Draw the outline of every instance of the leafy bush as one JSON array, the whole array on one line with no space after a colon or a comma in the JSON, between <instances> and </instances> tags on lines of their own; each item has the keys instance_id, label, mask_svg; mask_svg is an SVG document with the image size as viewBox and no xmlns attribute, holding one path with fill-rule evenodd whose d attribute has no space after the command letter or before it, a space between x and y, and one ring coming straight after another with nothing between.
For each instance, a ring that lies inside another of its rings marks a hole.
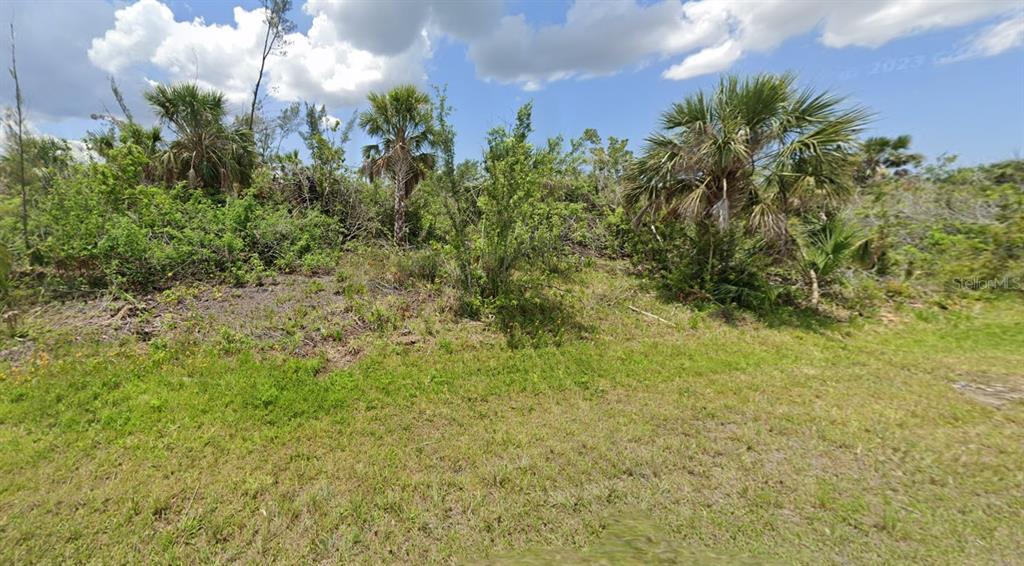
<instances>
[{"instance_id":1,"label":"leafy bush","mask_svg":"<svg viewBox=\"0 0 1024 566\"><path fill-rule=\"evenodd\" d=\"M266 165L256 171L249 192L261 201L285 204L294 210L315 208L327 215L335 218L343 225L345 239L382 237L390 233L393 216L393 199L388 190L379 183L370 183L358 177L346 164L344 146L350 139L355 117L344 124L329 117L324 106L312 106L307 104L305 108L305 130L300 133L310 155L311 163L303 163L296 151L274 156ZM296 105L294 111L297 119L299 109Z\"/></svg>"},{"instance_id":2,"label":"leafy bush","mask_svg":"<svg viewBox=\"0 0 1024 566\"><path fill-rule=\"evenodd\" d=\"M613 219L620 213L626 172L634 157L627 147L628 140L610 137L605 145L595 129L587 128L579 138L569 140L567 151L563 151L561 136L549 139L545 151L552 163L553 172L546 184L547 192L555 192L560 200L571 204L567 209L567 222L563 237L570 246L582 253L622 258L623 251L616 237L617 227Z\"/></svg>"},{"instance_id":3,"label":"leafy bush","mask_svg":"<svg viewBox=\"0 0 1024 566\"><path fill-rule=\"evenodd\" d=\"M433 207L444 211L444 219L434 224L444 229L444 249L451 261L452 279L463 294L462 309L472 314L490 310L499 304L518 304L528 288L536 289L558 269L567 249L562 240L568 207L556 192L548 191L554 178L553 152L534 149L527 139L532 130L532 104L524 105L518 112L515 126L511 128L495 128L489 132L482 177L475 163L467 162L457 167L454 158L454 132L447 120L450 112L443 91L439 91L434 145L441 152L441 168L429 182L437 190L440 206Z\"/></svg>"},{"instance_id":4,"label":"leafy bush","mask_svg":"<svg viewBox=\"0 0 1024 566\"><path fill-rule=\"evenodd\" d=\"M820 296L820 290L833 280L839 278L841 268L851 263L856 255L865 255L863 238L856 226L840 215L834 215L828 218L808 221L790 230L794 237L798 249L800 269L807 275L811 305L818 307Z\"/></svg>"},{"instance_id":5,"label":"leafy bush","mask_svg":"<svg viewBox=\"0 0 1024 566\"><path fill-rule=\"evenodd\" d=\"M436 248L425 248L396 253L393 260L393 266L399 284L406 284L411 281L422 281L428 283L433 283L437 281L443 269L443 257Z\"/></svg>"},{"instance_id":6,"label":"leafy bush","mask_svg":"<svg viewBox=\"0 0 1024 566\"><path fill-rule=\"evenodd\" d=\"M180 187L167 188L136 184L146 159L136 146L127 145L111 150L110 161L78 166L69 177L56 184L41 204L37 220L44 237L37 246L41 257L61 278L90 286L111 286L134 288L162 287L176 280L205 279L225 279L237 282L255 282L271 270L292 270L305 266L308 256L322 254L325 247L337 244L342 234L338 222L315 210L290 211L286 206L260 203L250 196L217 204L199 192Z\"/></svg>"},{"instance_id":7,"label":"leafy bush","mask_svg":"<svg viewBox=\"0 0 1024 566\"><path fill-rule=\"evenodd\" d=\"M8 300L11 287L11 282L10 280L13 268L13 258L6 245L0 242L0 310L5 306Z\"/></svg>"},{"instance_id":8,"label":"leafy bush","mask_svg":"<svg viewBox=\"0 0 1024 566\"><path fill-rule=\"evenodd\" d=\"M551 170L547 154L534 151L526 139L532 128L530 123L531 105L520 108L516 127L511 131L500 129L491 131L486 166L487 178L478 201L480 215L478 235L474 243L481 280L481 295L485 298L497 298L512 291L518 277L544 277L564 253L560 237L564 224L565 204L545 197L542 187Z\"/></svg>"},{"instance_id":9,"label":"leafy bush","mask_svg":"<svg viewBox=\"0 0 1024 566\"><path fill-rule=\"evenodd\" d=\"M656 283L660 290L674 300L703 302L757 309L766 307L777 299L782 289L770 285L768 276L771 259L762 240L744 234L738 229L710 233L697 226L672 222L640 228L630 234L626 244L635 265Z\"/></svg>"},{"instance_id":10,"label":"leafy bush","mask_svg":"<svg viewBox=\"0 0 1024 566\"><path fill-rule=\"evenodd\" d=\"M1024 278L1024 161L1019 160L950 171L947 163L927 169L921 175L889 179L868 186L857 212L860 222L869 230L872 271L877 277L910 281L917 289L934 291L1013 290Z\"/></svg>"}]
</instances>

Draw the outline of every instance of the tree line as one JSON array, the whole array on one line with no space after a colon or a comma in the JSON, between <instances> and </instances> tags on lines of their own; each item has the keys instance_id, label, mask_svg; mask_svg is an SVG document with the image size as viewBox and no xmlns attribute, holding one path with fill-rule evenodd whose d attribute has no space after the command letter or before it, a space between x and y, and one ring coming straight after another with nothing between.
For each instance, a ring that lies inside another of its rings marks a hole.
<instances>
[{"instance_id":1,"label":"tree line","mask_svg":"<svg viewBox=\"0 0 1024 566\"><path fill-rule=\"evenodd\" d=\"M795 75L723 76L714 90L695 93L664 111L660 125L635 156L626 141L587 129L574 139L533 140L532 103L520 107L513 125L491 129L479 159L456 160L452 110L443 87L429 93L409 84L369 95L366 108L342 123L316 103L290 104L273 117L262 112L262 65L248 113L233 117L223 94L191 83L157 85L144 94L159 123L149 127L136 121L113 78L110 90L121 112L93 115L101 126L83 139L91 158L75 158L67 141L26 133L22 94L12 49L15 107L5 115L5 145L0 165L4 188L0 267L6 298L13 281L67 291L100 288L159 288L184 279L223 279L246 284L274 271L326 270L348 242L391 241L423 278L459 289L467 314L538 303L552 282L592 258L622 258L670 299L761 309L780 305L811 306L888 288L924 274L935 278L956 254L985 258L983 264L959 267L993 275L1019 272L1021 243L1011 232L1021 221L1020 161L975 170L974 187L962 187L965 174L944 164L926 167L907 136L863 139L871 114L833 93L798 87ZM289 1L268 3L262 61L281 49L291 23L286 19ZM962 196L934 213L945 222L939 232L922 229L923 221L895 211L912 193L932 202ZM344 147L357 126L374 141L362 148L359 168L348 167ZM280 148L293 135L300 136L308 158ZM937 259L940 240L958 251ZM963 207L974 206L978 217L955 217Z\"/></svg>"}]
</instances>

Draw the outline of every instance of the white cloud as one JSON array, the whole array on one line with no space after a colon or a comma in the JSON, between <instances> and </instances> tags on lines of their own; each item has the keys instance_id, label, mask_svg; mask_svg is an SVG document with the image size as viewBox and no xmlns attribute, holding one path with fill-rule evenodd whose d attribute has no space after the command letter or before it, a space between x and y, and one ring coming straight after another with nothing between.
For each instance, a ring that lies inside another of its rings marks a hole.
<instances>
[{"instance_id":1,"label":"white cloud","mask_svg":"<svg viewBox=\"0 0 1024 566\"><path fill-rule=\"evenodd\" d=\"M465 40L475 38L490 31L497 23L503 11L503 4L501 0L330 0L307 0L302 10L311 16L324 15L334 28L338 37L345 38L353 47L380 55L396 55L415 45L425 29L448 35Z\"/></svg>"},{"instance_id":2,"label":"white cloud","mask_svg":"<svg viewBox=\"0 0 1024 566\"><path fill-rule=\"evenodd\" d=\"M696 43L691 39L677 34L685 9L677 2L665 2L649 6L642 6L633 2L585 1L574 3L566 13L566 24L532 28L523 15L506 16L492 33L470 44L470 58L474 61L478 75L500 81L538 84L575 76L598 76L614 73L627 66L640 64L649 56L666 51L666 40L687 46Z\"/></svg>"},{"instance_id":3,"label":"white cloud","mask_svg":"<svg viewBox=\"0 0 1024 566\"><path fill-rule=\"evenodd\" d=\"M463 40L470 40L487 34L496 26L503 12L503 2L499 0L478 0L471 2L461 2L453 0L435 0L431 5L431 21L441 32Z\"/></svg>"},{"instance_id":4,"label":"white cloud","mask_svg":"<svg viewBox=\"0 0 1024 566\"><path fill-rule=\"evenodd\" d=\"M115 13L115 28L106 32L101 38L93 39L87 55L95 65L108 72L115 73L134 63L151 58L168 37L173 34L176 23L172 12L167 6L155 0L140 0L139 2L121 9Z\"/></svg>"},{"instance_id":5,"label":"white cloud","mask_svg":"<svg viewBox=\"0 0 1024 566\"><path fill-rule=\"evenodd\" d=\"M107 78L101 70L91 65L86 55L91 39L110 27L114 20L114 9L108 2L82 0L63 4L58 8L42 2L6 2L0 10L0 54L4 58L3 69L0 73L0 105L13 104L14 88L7 70L10 55L8 35L11 23L15 24L19 78L29 114L45 122L51 122L65 118L88 118L90 113L102 111L104 104L113 105ZM142 107L136 88L127 81L122 82L128 102L133 108Z\"/></svg>"},{"instance_id":6,"label":"white cloud","mask_svg":"<svg viewBox=\"0 0 1024 566\"><path fill-rule=\"evenodd\" d=\"M313 100L330 105L353 105L363 100L369 91L383 89L404 82L422 82L425 78L424 64L432 54L430 34L446 34L460 39L472 38L494 26L501 12L501 3L493 0L465 4L442 0L430 2L410 2L402 0L355 1L309 0L301 9L314 18L308 32L289 34L284 55L269 58L266 73L269 95L281 101ZM233 8L233 25L209 24L200 18L190 21L177 21L169 7L159 0L141 0L116 11L114 27L92 41L88 54L94 65L113 74L134 66L153 67L174 81L189 80L223 91L231 103L242 108L251 98L251 89L259 70L264 24L264 9Z\"/></svg>"},{"instance_id":7,"label":"white cloud","mask_svg":"<svg viewBox=\"0 0 1024 566\"><path fill-rule=\"evenodd\" d=\"M85 163L99 160L99 155L88 147L86 143L79 139L68 139L43 132L47 123L37 123L29 118L24 121L23 133L26 137L30 136L40 138L46 138L60 142L64 142L67 146L70 157L74 162ZM13 130L9 132L7 127L2 127L0 131L0 149L6 149L11 141L8 137L9 134L16 134ZM4 114L12 113L12 109L5 109ZM13 120L13 117L4 117Z\"/></svg>"},{"instance_id":8,"label":"white cloud","mask_svg":"<svg viewBox=\"0 0 1024 566\"><path fill-rule=\"evenodd\" d=\"M193 80L204 86L221 90L235 107L244 107L250 99L252 86L258 74L264 31L264 13L262 7L251 11L235 6L232 25L209 24L201 19L184 22L176 21L170 9L159 0L142 0L115 12L115 26L92 42L89 57L93 64L113 74L134 66L151 66L164 73L173 81ZM413 40L392 54L381 54L356 47L349 38L339 35L334 12L316 12L318 5L328 9L334 5L312 2L305 7L315 15L309 32L288 34L285 54L272 56L267 62L266 77L270 95L281 101L313 100L330 105L350 105L360 102L370 90L388 87L401 82L418 82L424 79L423 63L431 54L429 41L421 29Z\"/></svg>"},{"instance_id":9,"label":"white cloud","mask_svg":"<svg viewBox=\"0 0 1024 566\"><path fill-rule=\"evenodd\" d=\"M101 37L94 39L88 52L89 58L95 65L112 74L122 73L125 69L143 63L150 64L164 72L173 80L194 80L203 86L216 88L224 92L231 103L242 106L249 97L248 92L257 75L259 50L262 46L263 13L261 9L250 11L235 7L233 14L236 25L210 25L199 19L187 22L177 22L170 8L156 0L141 0L134 4L118 10L115 14L115 26Z\"/></svg>"},{"instance_id":10,"label":"white cloud","mask_svg":"<svg viewBox=\"0 0 1024 566\"><path fill-rule=\"evenodd\" d=\"M667 69L663 74L664 78L676 80L681 80L702 75L727 70L742 54L742 49L736 41L728 40L719 45L706 48L685 58L682 62Z\"/></svg>"},{"instance_id":11,"label":"white cloud","mask_svg":"<svg viewBox=\"0 0 1024 566\"><path fill-rule=\"evenodd\" d=\"M896 39L929 30L956 27L1009 12L1015 6L1002 0L984 0L936 3L919 0L865 0L860 2L760 0L661 0L652 4L634 0L578 0L567 9L564 23L536 27L522 14L504 15L501 1L403 0L308 0L301 9L313 18L309 31L289 34L286 55L272 57L267 66L268 94L281 101L314 100L333 106L358 104L368 92L403 82L422 82L434 42L442 35L465 41L479 77L536 90L553 81L608 75L661 60L673 60L661 76L676 81L726 70L748 53L771 51L790 38L817 31L821 44L830 47L876 47ZM160 79L189 80L224 91L231 102L244 107L258 71L264 11L235 7L231 24L210 24L200 19L178 22L170 8L159 0L141 0L114 12L114 26L93 40L87 54L95 66L113 74L135 67ZM993 55L1021 44L1023 21L1015 16L974 37L957 58Z\"/></svg>"},{"instance_id":12,"label":"white cloud","mask_svg":"<svg viewBox=\"0 0 1024 566\"><path fill-rule=\"evenodd\" d=\"M1005 19L1005 20L987 28L969 39L957 54L941 59L941 63L947 63L982 57L994 56L1024 45L1024 13Z\"/></svg>"},{"instance_id":13,"label":"white cloud","mask_svg":"<svg viewBox=\"0 0 1024 566\"><path fill-rule=\"evenodd\" d=\"M939 2L924 0L903 0L897 1L855 3L851 2L838 9L825 11L825 23L821 39L826 46L837 48L851 46L878 47L894 39L930 30L961 26L1012 9L1015 4L1002 0L968 0L957 2Z\"/></svg>"},{"instance_id":14,"label":"white cloud","mask_svg":"<svg viewBox=\"0 0 1024 566\"><path fill-rule=\"evenodd\" d=\"M921 0L867 0L853 3L824 0L787 1L699 0L683 3L679 0L666 0L653 4L642 4L635 0L576 1L567 12L564 24L533 27L520 15L505 16L492 34L470 43L470 54L479 76L535 89L550 81L609 74L659 58L685 55L683 61L669 67L662 75L666 78L679 80L725 70L747 53L771 51L787 39L819 29L821 42L828 47L877 47L895 39L930 30L955 27L1007 12L1015 6L1003 0L982 0L938 3Z\"/></svg>"},{"instance_id":15,"label":"white cloud","mask_svg":"<svg viewBox=\"0 0 1024 566\"><path fill-rule=\"evenodd\" d=\"M352 47L380 55L393 55L403 52L415 43L421 31L426 25L429 15L429 5L425 2L412 2L401 0L379 0L372 2L357 0L310 0L303 6L303 11L315 17L326 17L321 23L329 23L336 33L336 37L344 38Z\"/></svg>"},{"instance_id":16,"label":"white cloud","mask_svg":"<svg viewBox=\"0 0 1024 566\"><path fill-rule=\"evenodd\" d=\"M64 140L69 146L71 159L75 162L80 163L86 163L98 161L102 158L96 152L89 148L83 140L70 139Z\"/></svg>"},{"instance_id":17,"label":"white cloud","mask_svg":"<svg viewBox=\"0 0 1024 566\"><path fill-rule=\"evenodd\" d=\"M421 33L407 48L393 56L382 56L353 47L350 43L339 40L328 16L321 14L316 16L308 34L290 34L286 57L276 58L269 66L273 97L285 101L309 100L332 105L355 105L363 101L368 91L385 89L403 82L422 82L425 78L423 64L431 55L430 43L425 33Z\"/></svg>"}]
</instances>

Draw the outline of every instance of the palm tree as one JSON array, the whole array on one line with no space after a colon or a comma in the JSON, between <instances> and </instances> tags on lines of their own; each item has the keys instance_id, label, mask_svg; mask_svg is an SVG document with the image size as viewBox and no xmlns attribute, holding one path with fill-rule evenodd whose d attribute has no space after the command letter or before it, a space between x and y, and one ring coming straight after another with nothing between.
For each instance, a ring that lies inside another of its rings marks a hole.
<instances>
[{"instance_id":1,"label":"palm tree","mask_svg":"<svg viewBox=\"0 0 1024 566\"><path fill-rule=\"evenodd\" d=\"M410 85L401 85L384 94L372 93L368 96L371 108L359 115L359 125L371 136L379 139L379 143L363 146L363 171L372 181L383 176L390 178L394 185L394 237L397 242L404 242L406 238L406 225L405 218L408 200L416 186L435 166L436 156L428 151L432 147L433 131L432 105L429 96Z\"/></svg>"},{"instance_id":2,"label":"palm tree","mask_svg":"<svg viewBox=\"0 0 1024 566\"><path fill-rule=\"evenodd\" d=\"M160 155L158 162L168 183L186 180L190 187L218 188L223 191L229 190L237 183L244 184L248 182L254 158L252 135L244 126L226 126L227 109L224 95L218 91L204 89L193 83L180 83L171 86L159 85L145 94L145 98L153 107L162 124L166 125L174 135L174 139Z\"/></svg>"},{"instance_id":3,"label":"palm tree","mask_svg":"<svg viewBox=\"0 0 1024 566\"><path fill-rule=\"evenodd\" d=\"M734 76L723 77L714 93L709 96L700 92L671 107L661 118L664 131L650 136L644 153L633 165L624 198L637 214L637 218L678 218L695 223L700 230L725 231L739 218L747 229L769 240L786 240L789 217L814 212L820 214L846 197L852 190L851 176L858 146L857 137L869 119L868 113L859 108L843 109L843 99L829 93L795 89L795 76L763 74L742 80Z\"/></svg>"},{"instance_id":4,"label":"palm tree","mask_svg":"<svg viewBox=\"0 0 1024 566\"><path fill-rule=\"evenodd\" d=\"M820 288L834 274L851 259L855 259L859 263L869 263L869 259L864 257L868 248L867 241L853 224L840 215L835 215L825 220L812 222L804 227L793 231L800 257L802 266L806 273L810 290L810 299L812 307L817 307L820 300Z\"/></svg>"},{"instance_id":5,"label":"palm tree","mask_svg":"<svg viewBox=\"0 0 1024 566\"><path fill-rule=\"evenodd\" d=\"M924 155L910 152L910 147L912 139L910 135L901 135L894 138L880 137L871 137L864 140L862 146L862 160L857 174L858 180L865 183L876 180L888 174L900 177L908 175L911 167L919 167L924 161Z\"/></svg>"}]
</instances>

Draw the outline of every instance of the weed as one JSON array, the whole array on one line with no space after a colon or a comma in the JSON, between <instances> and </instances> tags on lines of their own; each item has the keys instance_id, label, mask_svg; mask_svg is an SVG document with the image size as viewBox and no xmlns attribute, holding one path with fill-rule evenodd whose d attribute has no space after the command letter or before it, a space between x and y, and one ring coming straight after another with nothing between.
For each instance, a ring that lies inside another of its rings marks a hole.
<instances>
[{"instance_id":1,"label":"weed","mask_svg":"<svg viewBox=\"0 0 1024 566\"><path fill-rule=\"evenodd\" d=\"M220 352L226 354L235 354L250 350L255 346L253 339L248 336L228 328L221 328L218 333L215 347Z\"/></svg>"}]
</instances>

